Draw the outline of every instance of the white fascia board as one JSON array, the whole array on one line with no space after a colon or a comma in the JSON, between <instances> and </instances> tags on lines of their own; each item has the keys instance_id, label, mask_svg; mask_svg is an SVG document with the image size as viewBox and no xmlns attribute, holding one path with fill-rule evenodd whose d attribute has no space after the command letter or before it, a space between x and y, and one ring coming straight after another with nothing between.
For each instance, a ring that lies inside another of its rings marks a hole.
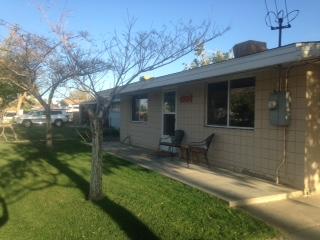
<instances>
[{"instance_id":1,"label":"white fascia board","mask_svg":"<svg viewBox=\"0 0 320 240\"><path fill-rule=\"evenodd\" d=\"M152 79L131 84L121 91L121 94L152 89L167 86L180 84L203 79L215 77L241 72L264 68L276 65L302 61L308 59L318 57L320 56L320 43L296 43L283 47L269 50L259 53L239 58L232 59L227 61L210 65L176 73Z\"/></svg>"}]
</instances>

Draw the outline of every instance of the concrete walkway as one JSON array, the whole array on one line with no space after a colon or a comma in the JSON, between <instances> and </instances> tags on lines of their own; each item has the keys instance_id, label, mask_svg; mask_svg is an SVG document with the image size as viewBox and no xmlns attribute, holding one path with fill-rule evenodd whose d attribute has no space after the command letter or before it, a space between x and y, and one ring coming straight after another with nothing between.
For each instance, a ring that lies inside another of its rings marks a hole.
<instances>
[{"instance_id":1,"label":"concrete walkway","mask_svg":"<svg viewBox=\"0 0 320 240\"><path fill-rule=\"evenodd\" d=\"M265 203L257 205L253 205L242 207L252 215L278 228L284 232L288 239L297 240L320 240L320 194L311 196L285 200L269 203Z\"/></svg>"},{"instance_id":2,"label":"concrete walkway","mask_svg":"<svg viewBox=\"0 0 320 240\"><path fill-rule=\"evenodd\" d=\"M118 142L105 142L104 149L111 153L123 158L134 162L146 168L154 170L164 175L206 192L228 202L231 207L241 206L261 203L281 200L301 196L302 192L294 189L272 183L246 175L222 169L215 168L209 170L205 168L191 164L188 169L186 162L182 162L177 159L165 158L158 157L155 152L145 149L124 145Z\"/></svg>"}]
</instances>

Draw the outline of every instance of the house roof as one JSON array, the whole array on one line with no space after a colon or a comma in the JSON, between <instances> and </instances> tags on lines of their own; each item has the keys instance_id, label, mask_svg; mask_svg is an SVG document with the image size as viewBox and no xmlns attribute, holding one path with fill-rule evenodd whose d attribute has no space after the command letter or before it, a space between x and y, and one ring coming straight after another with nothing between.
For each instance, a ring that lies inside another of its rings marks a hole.
<instances>
[{"instance_id":1,"label":"house roof","mask_svg":"<svg viewBox=\"0 0 320 240\"><path fill-rule=\"evenodd\" d=\"M318 58L320 57L320 41L316 42L306 42L296 43L277 48L271 49L258 53L238 58L231 59L226 61L205 66L193 69L158 77L145 81L140 81L129 85L122 90L120 94L128 94L132 92L148 90L156 88L180 84L186 83L211 77L216 77L236 73L259 69L281 64L285 64Z\"/></svg>"},{"instance_id":2,"label":"house roof","mask_svg":"<svg viewBox=\"0 0 320 240\"><path fill-rule=\"evenodd\" d=\"M110 95L112 92L113 88L104 90L98 92L100 96L108 100L110 99ZM93 99L92 100L84 101L79 104L82 105L95 104L97 100ZM121 101L120 100L119 96L115 96L115 97L112 101L112 103L116 103Z\"/></svg>"},{"instance_id":3,"label":"house roof","mask_svg":"<svg viewBox=\"0 0 320 240\"><path fill-rule=\"evenodd\" d=\"M65 98L67 99L63 99L63 102L68 105L78 105L83 102L85 102L88 100L80 99L73 99Z\"/></svg>"}]
</instances>

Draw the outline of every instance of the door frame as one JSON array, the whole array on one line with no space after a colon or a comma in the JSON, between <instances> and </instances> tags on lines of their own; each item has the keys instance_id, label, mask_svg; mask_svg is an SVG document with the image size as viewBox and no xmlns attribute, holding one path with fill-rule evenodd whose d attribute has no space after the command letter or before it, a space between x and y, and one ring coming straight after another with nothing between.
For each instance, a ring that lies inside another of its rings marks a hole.
<instances>
[{"instance_id":1,"label":"door frame","mask_svg":"<svg viewBox=\"0 0 320 240\"><path fill-rule=\"evenodd\" d=\"M166 89L162 91L161 98L161 132L160 136L163 137L169 136L163 134L164 128L164 113L165 115L164 108L164 97L166 93L173 92L175 93L175 112L173 113L166 113L169 114L174 114L175 116L175 131L177 128L177 110L178 106L177 95L177 90L175 89Z\"/></svg>"}]
</instances>

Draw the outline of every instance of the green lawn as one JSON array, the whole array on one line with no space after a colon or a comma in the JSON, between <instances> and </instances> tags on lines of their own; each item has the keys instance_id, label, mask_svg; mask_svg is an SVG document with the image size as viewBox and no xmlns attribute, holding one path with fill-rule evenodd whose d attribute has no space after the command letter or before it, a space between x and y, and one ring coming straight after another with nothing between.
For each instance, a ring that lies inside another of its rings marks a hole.
<instances>
[{"instance_id":1,"label":"green lawn","mask_svg":"<svg viewBox=\"0 0 320 240\"><path fill-rule=\"evenodd\" d=\"M35 126L30 128L26 128L22 126L18 125L17 124L14 128L19 140L27 140L36 141L41 140L41 141L45 140L45 126ZM53 129L54 139L58 141L64 140L68 139L69 140L79 139L80 137L74 127L70 127L66 126L67 127L53 127ZM9 140L14 140L12 131L9 129L5 129L6 135L7 136ZM83 134L86 130L83 128L77 128L80 133ZM0 143L4 141L4 138L0 138Z\"/></svg>"},{"instance_id":2,"label":"green lawn","mask_svg":"<svg viewBox=\"0 0 320 240\"><path fill-rule=\"evenodd\" d=\"M231 209L223 202L197 190L162 176L154 172L146 170L121 159L109 155L105 155L104 178L104 191L106 195L104 199L95 203L86 200L90 170L90 151L89 147L76 140L58 141L53 152L47 152L43 142L15 143L0 143L0 238L5 240L26 239L55 239L170 239L270 239L278 236L278 232L261 222L236 209Z\"/></svg>"}]
</instances>

